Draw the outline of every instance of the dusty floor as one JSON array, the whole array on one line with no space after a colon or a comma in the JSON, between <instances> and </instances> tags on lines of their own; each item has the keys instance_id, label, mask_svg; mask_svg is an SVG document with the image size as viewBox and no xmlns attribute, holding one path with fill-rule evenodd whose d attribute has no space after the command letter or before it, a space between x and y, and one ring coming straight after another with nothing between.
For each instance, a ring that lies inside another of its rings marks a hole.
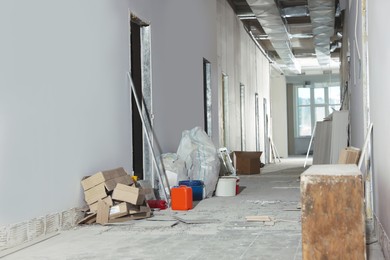
<instances>
[{"instance_id":1,"label":"dusty floor","mask_svg":"<svg viewBox=\"0 0 390 260\"><path fill-rule=\"evenodd\" d=\"M302 259L300 213L297 208L300 196L299 183L299 176L303 171L303 160L284 159L282 163L268 165L262 169L262 174L258 175L241 176L240 182L241 190L240 195L233 197L215 197L201 201L195 205L194 209L186 212L176 212L168 210L157 212L153 218L108 226L101 226L97 225L77 227L69 231L64 231L44 241L12 253L2 258L8 260L19 259L65 259L69 260L84 259L271 259L275 260ZM368 259L384 259L377 243L373 243L368 248L369 255ZM274 222L247 222L245 216L264 215L274 218ZM180 217L184 221L178 221L173 216Z\"/></svg>"}]
</instances>

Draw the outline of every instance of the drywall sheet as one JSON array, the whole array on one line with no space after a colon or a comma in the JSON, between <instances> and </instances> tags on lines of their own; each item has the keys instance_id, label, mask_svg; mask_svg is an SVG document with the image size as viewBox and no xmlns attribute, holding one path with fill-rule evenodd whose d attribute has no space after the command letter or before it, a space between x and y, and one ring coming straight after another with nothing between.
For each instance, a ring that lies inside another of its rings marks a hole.
<instances>
[{"instance_id":1,"label":"drywall sheet","mask_svg":"<svg viewBox=\"0 0 390 260\"><path fill-rule=\"evenodd\" d=\"M333 112L332 117L332 131L331 138L330 163L333 164L337 164L338 162L340 151L344 149L344 148L348 146L347 142L348 138L348 120L349 112L348 110L344 110L342 111L337 111Z\"/></svg>"},{"instance_id":2,"label":"drywall sheet","mask_svg":"<svg viewBox=\"0 0 390 260\"><path fill-rule=\"evenodd\" d=\"M330 160L330 156L331 144L330 140L332 132L332 122L330 121L320 121L316 123L316 128L315 135L313 141L313 164L329 164Z\"/></svg>"}]
</instances>

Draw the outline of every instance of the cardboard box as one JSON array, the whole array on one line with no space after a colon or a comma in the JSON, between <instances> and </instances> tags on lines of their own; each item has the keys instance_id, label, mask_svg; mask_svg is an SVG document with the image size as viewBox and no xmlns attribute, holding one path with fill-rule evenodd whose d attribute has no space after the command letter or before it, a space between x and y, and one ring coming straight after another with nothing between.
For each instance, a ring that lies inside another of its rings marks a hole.
<instances>
[{"instance_id":1,"label":"cardboard box","mask_svg":"<svg viewBox=\"0 0 390 260\"><path fill-rule=\"evenodd\" d=\"M134 183L132 177L133 176L127 175L123 176L121 176L104 182L106 189L109 192L113 190L115 190L114 189L118 183L128 185L130 185Z\"/></svg>"},{"instance_id":2,"label":"cardboard box","mask_svg":"<svg viewBox=\"0 0 390 260\"><path fill-rule=\"evenodd\" d=\"M151 210L149 206L140 206L129 204L129 208L128 206L129 212L128 210L129 215L131 215L141 213L151 212Z\"/></svg>"},{"instance_id":3,"label":"cardboard box","mask_svg":"<svg viewBox=\"0 0 390 260\"><path fill-rule=\"evenodd\" d=\"M348 147L340 151L339 159L338 164L358 164L360 157L360 149L353 147Z\"/></svg>"},{"instance_id":4,"label":"cardboard box","mask_svg":"<svg viewBox=\"0 0 390 260\"><path fill-rule=\"evenodd\" d=\"M262 152L252 152L238 151L234 151L233 154L233 163L236 169L236 173L239 174L258 174L260 173L260 169L261 163L260 158L262 154Z\"/></svg>"},{"instance_id":5,"label":"cardboard box","mask_svg":"<svg viewBox=\"0 0 390 260\"><path fill-rule=\"evenodd\" d=\"M81 184L84 190L85 191L99 184L108 180L116 178L127 175L126 171L121 167L116 169L104 171L99 172L82 180Z\"/></svg>"},{"instance_id":6,"label":"cardboard box","mask_svg":"<svg viewBox=\"0 0 390 260\"><path fill-rule=\"evenodd\" d=\"M91 204L90 203L89 208L90 212L96 212L98 207L98 202L96 202ZM107 205L112 206L113 206L113 202L111 196L108 196L102 199Z\"/></svg>"},{"instance_id":7,"label":"cardboard box","mask_svg":"<svg viewBox=\"0 0 390 260\"><path fill-rule=\"evenodd\" d=\"M145 194L138 188L132 186L128 186L123 184L117 184L116 188L114 190L112 195L112 199L126 202L130 203L134 205L142 205L144 202L145 198Z\"/></svg>"},{"instance_id":8,"label":"cardboard box","mask_svg":"<svg viewBox=\"0 0 390 260\"><path fill-rule=\"evenodd\" d=\"M96 219L96 223L103 225L107 223L108 223L109 219L109 212L110 208L104 201L100 200L98 202L98 207Z\"/></svg>"},{"instance_id":9,"label":"cardboard box","mask_svg":"<svg viewBox=\"0 0 390 260\"><path fill-rule=\"evenodd\" d=\"M100 183L102 184L97 185L90 189L84 192L85 200L86 201L88 205L90 205L96 202L100 199L107 197L106 189L104 183Z\"/></svg>"},{"instance_id":10,"label":"cardboard box","mask_svg":"<svg viewBox=\"0 0 390 260\"><path fill-rule=\"evenodd\" d=\"M129 214L129 204L125 202L121 202L123 203L120 203L111 207L110 210L109 215L109 219L113 219L117 218L122 217Z\"/></svg>"}]
</instances>

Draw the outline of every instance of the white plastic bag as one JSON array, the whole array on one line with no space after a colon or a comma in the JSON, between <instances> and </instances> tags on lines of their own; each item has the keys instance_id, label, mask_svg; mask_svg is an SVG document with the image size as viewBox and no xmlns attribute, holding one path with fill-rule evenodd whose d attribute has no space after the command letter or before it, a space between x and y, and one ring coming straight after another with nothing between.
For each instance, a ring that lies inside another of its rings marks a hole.
<instances>
[{"instance_id":1,"label":"white plastic bag","mask_svg":"<svg viewBox=\"0 0 390 260\"><path fill-rule=\"evenodd\" d=\"M177 152L178 158L184 160L188 173L189 180L203 180L205 187L206 197L211 197L215 189L218 179L220 167L220 162L217 150L214 145L209 136L205 133L201 127L196 127L190 130L183 131L181 140Z\"/></svg>"},{"instance_id":2,"label":"white plastic bag","mask_svg":"<svg viewBox=\"0 0 390 260\"><path fill-rule=\"evenodd\" d=\"M165 172L166 172L170 188L171 187L177 185L178 185L178 181L188 179L187 169L186 168L185 163L182 159L178 158L178 155L174 153L167 153L161 155L161 159Z\"/></svg>"}]
</instances>

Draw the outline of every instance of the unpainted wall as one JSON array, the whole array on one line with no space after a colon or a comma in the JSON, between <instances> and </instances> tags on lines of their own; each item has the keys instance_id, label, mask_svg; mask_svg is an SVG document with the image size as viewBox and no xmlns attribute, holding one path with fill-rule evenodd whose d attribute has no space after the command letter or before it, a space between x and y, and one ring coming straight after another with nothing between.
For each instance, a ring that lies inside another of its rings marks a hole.
<instances>
[{"instance_id":1,"label":"unpainted wall","mask_svg":"<svg viewBox=\"0 0 390 260\"><path fill-rule=\"evenodd\" d=\"M390 243L389 239L390 231L390 209L389 205L390 191L390 174L389 176L390 163L388 156L390 152L389 134L390 122L387 117L389 109L390 91L389 87L390 85L389 71L390 63L390 49L388 43L390 40L390 35L386 33L386 28L388 21L388 11L390 7L390 2L367 1L368 15L368 30L369 72L370 106L370 113L373 126L373 149L374 155L373 159L374 175L374 207L375 213L384 230L387 235L387 243ZM385 250L386 259L390 258L390 244L387 244L387 250Z\"/></svg>"},{"instance_id":2,"label":"unpainted wall","mask_svg":"<svg viewBox=\"0 0 390 260\"><path fill-rule=\"evenodd\" d=\"M280 74L276 69L272 69L271 72L270 82L271 104L272 128L272 133L273 141L278 152L280 156L284 158L288 157L288 134L287 101L287 92L286 81L285 76Z\"/></svg>"},{"instance_id":3,"label":"unpainted wall","mask_svg":"<svg viewBox=\"0 0 390 260\"><path fill-rule=\"evenodd\" d=\"M226 74L229 79L229 136L227 141L227 145L230 150L241 150L240 102L240 86L242 83L245 87L245 149L248 151L256 151L255 104L255 92L259 95L260 134L259 138L260 142L260 150L264 151L263 98L268 99L268 116L270 113L269 102L270 98L269 87L269 63L250 37L237 17L228 2L223 0L218 0L217 3L218 16L217 14L218 36L218 87L220 95L219 104L221 112L222 108L222 74ZM220 112L220 123L222 115Z\"/></svg>"}]
</instances>

